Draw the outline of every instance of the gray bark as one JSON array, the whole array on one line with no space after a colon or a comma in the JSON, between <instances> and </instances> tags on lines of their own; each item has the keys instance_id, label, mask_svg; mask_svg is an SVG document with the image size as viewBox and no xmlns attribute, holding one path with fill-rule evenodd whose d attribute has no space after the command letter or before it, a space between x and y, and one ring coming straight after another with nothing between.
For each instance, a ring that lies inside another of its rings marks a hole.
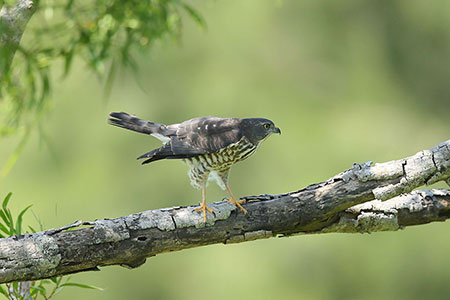
<instances>
[{"instance_id":1,"label":"gray bark","mask_svg":"<svg viewBox=\"0 0 450 300\"><path fill-rule=\"evenodd\" d=\"M208 215L208 221L204 224L202 214L192 207L175 207L148 211L117 218L75 223L61 228L38 233L0 239L0 283L33 280L91 270L99 270L98 266L117 265L134 268L144 263L147 257L162 253L217 243L229 244L277 236L288 236L299 234L337 232L367 232L397 230L407 226L445 220L450 217L450 190L411 191L415 188L439 181L449 181L450 175L450 139L429 150L425 150L407 158L374 165L370 162L362 164L355 164L352 168L318 184L314 184L300 190L279 195L265 195L246 197L245 209L249 212L245 214L229 202L217 202L209 205L215 216ZM69 231L68 228L77 227L83 224L88 227Z\"/></svg>"},{"instance_id":2,"label":"gray bark","mask_svg":"<svg viewBox=\"0 0 450 300\"><path fill-rule=\"evenodd\" d=\"M35 0L17 0L16 4L12 6L4 5L3 6L0 11L0 82L8 72L15 54L19 46L21 38L28 22L35 11L36 11L37 5Z\"/></svg>"}]
</instances>

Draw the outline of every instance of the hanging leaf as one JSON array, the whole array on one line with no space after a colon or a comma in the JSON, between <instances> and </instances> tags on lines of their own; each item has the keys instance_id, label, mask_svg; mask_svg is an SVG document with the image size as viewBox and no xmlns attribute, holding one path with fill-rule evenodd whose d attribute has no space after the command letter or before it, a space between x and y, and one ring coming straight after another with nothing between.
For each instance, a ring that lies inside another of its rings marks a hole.
<instances>
[{"instance_id":1,"label":"hanging leaf","mask_svg":"<svg viewBox=\"0 0 450 300\"><path fill-rule=\"evenodd\" d=\"M181 2L178 2L190 16L202 29L207 29L206 22L202 16L193 8L189 5L185 3Z\"/></svg>"}]
</instances>

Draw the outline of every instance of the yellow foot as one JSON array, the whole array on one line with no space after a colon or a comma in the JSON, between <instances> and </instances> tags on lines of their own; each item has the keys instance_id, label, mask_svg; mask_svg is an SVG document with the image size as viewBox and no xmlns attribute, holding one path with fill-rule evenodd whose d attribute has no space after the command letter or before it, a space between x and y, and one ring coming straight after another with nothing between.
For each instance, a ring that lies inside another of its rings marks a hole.
<instances>
[{"instance_id":1,"label":"yellow foot","mask_svg":"<svg viewBox=\"0 0 450 300\"><path fill-rule=\"evenodd\" d=\"M226 201L230 202L236 206L237 207L241 209L244 213L245 215L247 212L247 210L241 206L241 204L246 202L246 199L243 199L238 201L233 197L229 198L226 198Z\"/></svg>"},{"instance_id":2,"label":"yellow foot","mask_svg":"<svg viewBox=\"0 0 450 300\"><path fill-rule=\"evenodd\" d=\"M208 210L212 215L213 213L213 211L205 204L207 203L202 203L200 206L194 209L195 211L199 211L202 210L203 212L204 221L206 224L207 219L206 214L206 210Z\"/></svg>"}]
</instances>

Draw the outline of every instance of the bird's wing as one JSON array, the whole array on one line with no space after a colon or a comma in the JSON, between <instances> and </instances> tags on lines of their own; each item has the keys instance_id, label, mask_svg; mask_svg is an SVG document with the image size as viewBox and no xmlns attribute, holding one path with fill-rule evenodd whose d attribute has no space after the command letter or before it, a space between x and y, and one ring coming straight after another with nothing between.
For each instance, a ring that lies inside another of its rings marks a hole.
<instances>
[{"instance_id":1,"label":"bird's wing","mask_svg":"<svg viewBox=\"0 0 450 300\"><path fill-rule=\"evenodd\" d=\"M232 119L212 117L203 117L189 120L179 124L168 125L166 128L170 130L176 130L176 133L170 135L170 140L163 146L140 156L138 159L147 158L142 164L146 164L157 160L166 159L179 159L188 158L204 154L216 152L230 145L238 142L242 137L242 133L239 126L241 119Z\"/></svg>"},{"instance_id":2,"label":"bird's wing","mask_svg":"<svg viewBox=\"0 0 450 300\"><path fill-rule=\"evenodd\" d=\"M172 152L177 156L181 155L189 157L216 152L234 143L237 143L242 137L242 133L239 126L242 119L231 118L203 117L189 120L179 124L176 135L172 136L170 142Z\"/></svg>"}]
</instances>

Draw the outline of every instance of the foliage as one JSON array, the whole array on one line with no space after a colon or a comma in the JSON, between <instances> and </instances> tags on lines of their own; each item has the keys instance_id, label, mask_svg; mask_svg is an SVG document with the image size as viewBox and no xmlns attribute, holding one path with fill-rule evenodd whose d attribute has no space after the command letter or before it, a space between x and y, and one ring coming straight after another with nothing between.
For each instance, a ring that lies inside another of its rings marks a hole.
<instances>
[{"instance_id":1,"label":"foliage","mask_svg":"<svg viewBox=\"0 0 450 300\"><path fill-rule=\"evenodd\" d=\"M5 176L15 163L28 139L30 132L49 108L49 98L52 87L51 68L56 62L62 62L63 68L62 77L66 77L72 69L74 61L78 62L77 58L83 60L88 68L97 74L99 79L105 82L105 96L110 92L118 67L125 67L137 72L137 65L133 57L134 50L146 51L157 41L167 37L178 38L181 31L181 12L185 12L200 26L205 27L205 22L195 9L180 0L138 0L120 1L116 0L82 1L67 0L57 1L35 1L36 11L17 49L7 49L13 46L0 49L0 138L16 133L21 128L22 139L14 152L0 171L0 178ZM12 66L9 66L6 58L8 52L16 51ZM21 0L0 0L0 6L13 5ZM2 23L0 18L0 45L2 45Z\"/></svg>"},{"instance_id":2,"label":"foliage","mask_svg":"<svg viewBox=\"0 0 450 300\"><path fill-rule=\"evenodd\" d=\"M51 67L57 62L63 62L63 78L69 74L78 58L83 60L89 69L97 74L99 78L105 81L106 91L110 89L118 68L122 66L137 70L137 65L132 55L135 50L147 50L158 40L168 37L178 38L181 30L181 12L185 11L198 25L205 26L202 17L190 6L180 0L135 0L123 1L113 0L85 1L64 0L66 1L36 1L37 9L29 24L15 55L12 67L4 74L0 87L0 137L14 133L19 126L35 123L46 109L52 86ZM14 1L0 1L0 5L7 5Z\"/></svg>"},{"instance_id":3,"label":"foliage","mask_svg":"<svg viewBox=\"0 0 450 300\"><path fill-rule=\"evenodd\" d=\"M0 285L0 293L9 299L38 299L39 295L45 299L49 299L61 292L66 287L77 287L81 288L102 290L102 289L94 286L78 283L70 282L71 277L67 277L63 279L63 276L43 280L28 282L15 282L8 284ZM30 209L31 205L28 206L21 211L15 220L14 219L8 206L12 193L9 193L3 201L0 210L0 237L4 238L8 236L27 234L27 231L23 230L23 215ZM36 232L31 226L27 226L30 232ZM41 225L41 230L43 230Z\"/></svg>"}]
</instances>

